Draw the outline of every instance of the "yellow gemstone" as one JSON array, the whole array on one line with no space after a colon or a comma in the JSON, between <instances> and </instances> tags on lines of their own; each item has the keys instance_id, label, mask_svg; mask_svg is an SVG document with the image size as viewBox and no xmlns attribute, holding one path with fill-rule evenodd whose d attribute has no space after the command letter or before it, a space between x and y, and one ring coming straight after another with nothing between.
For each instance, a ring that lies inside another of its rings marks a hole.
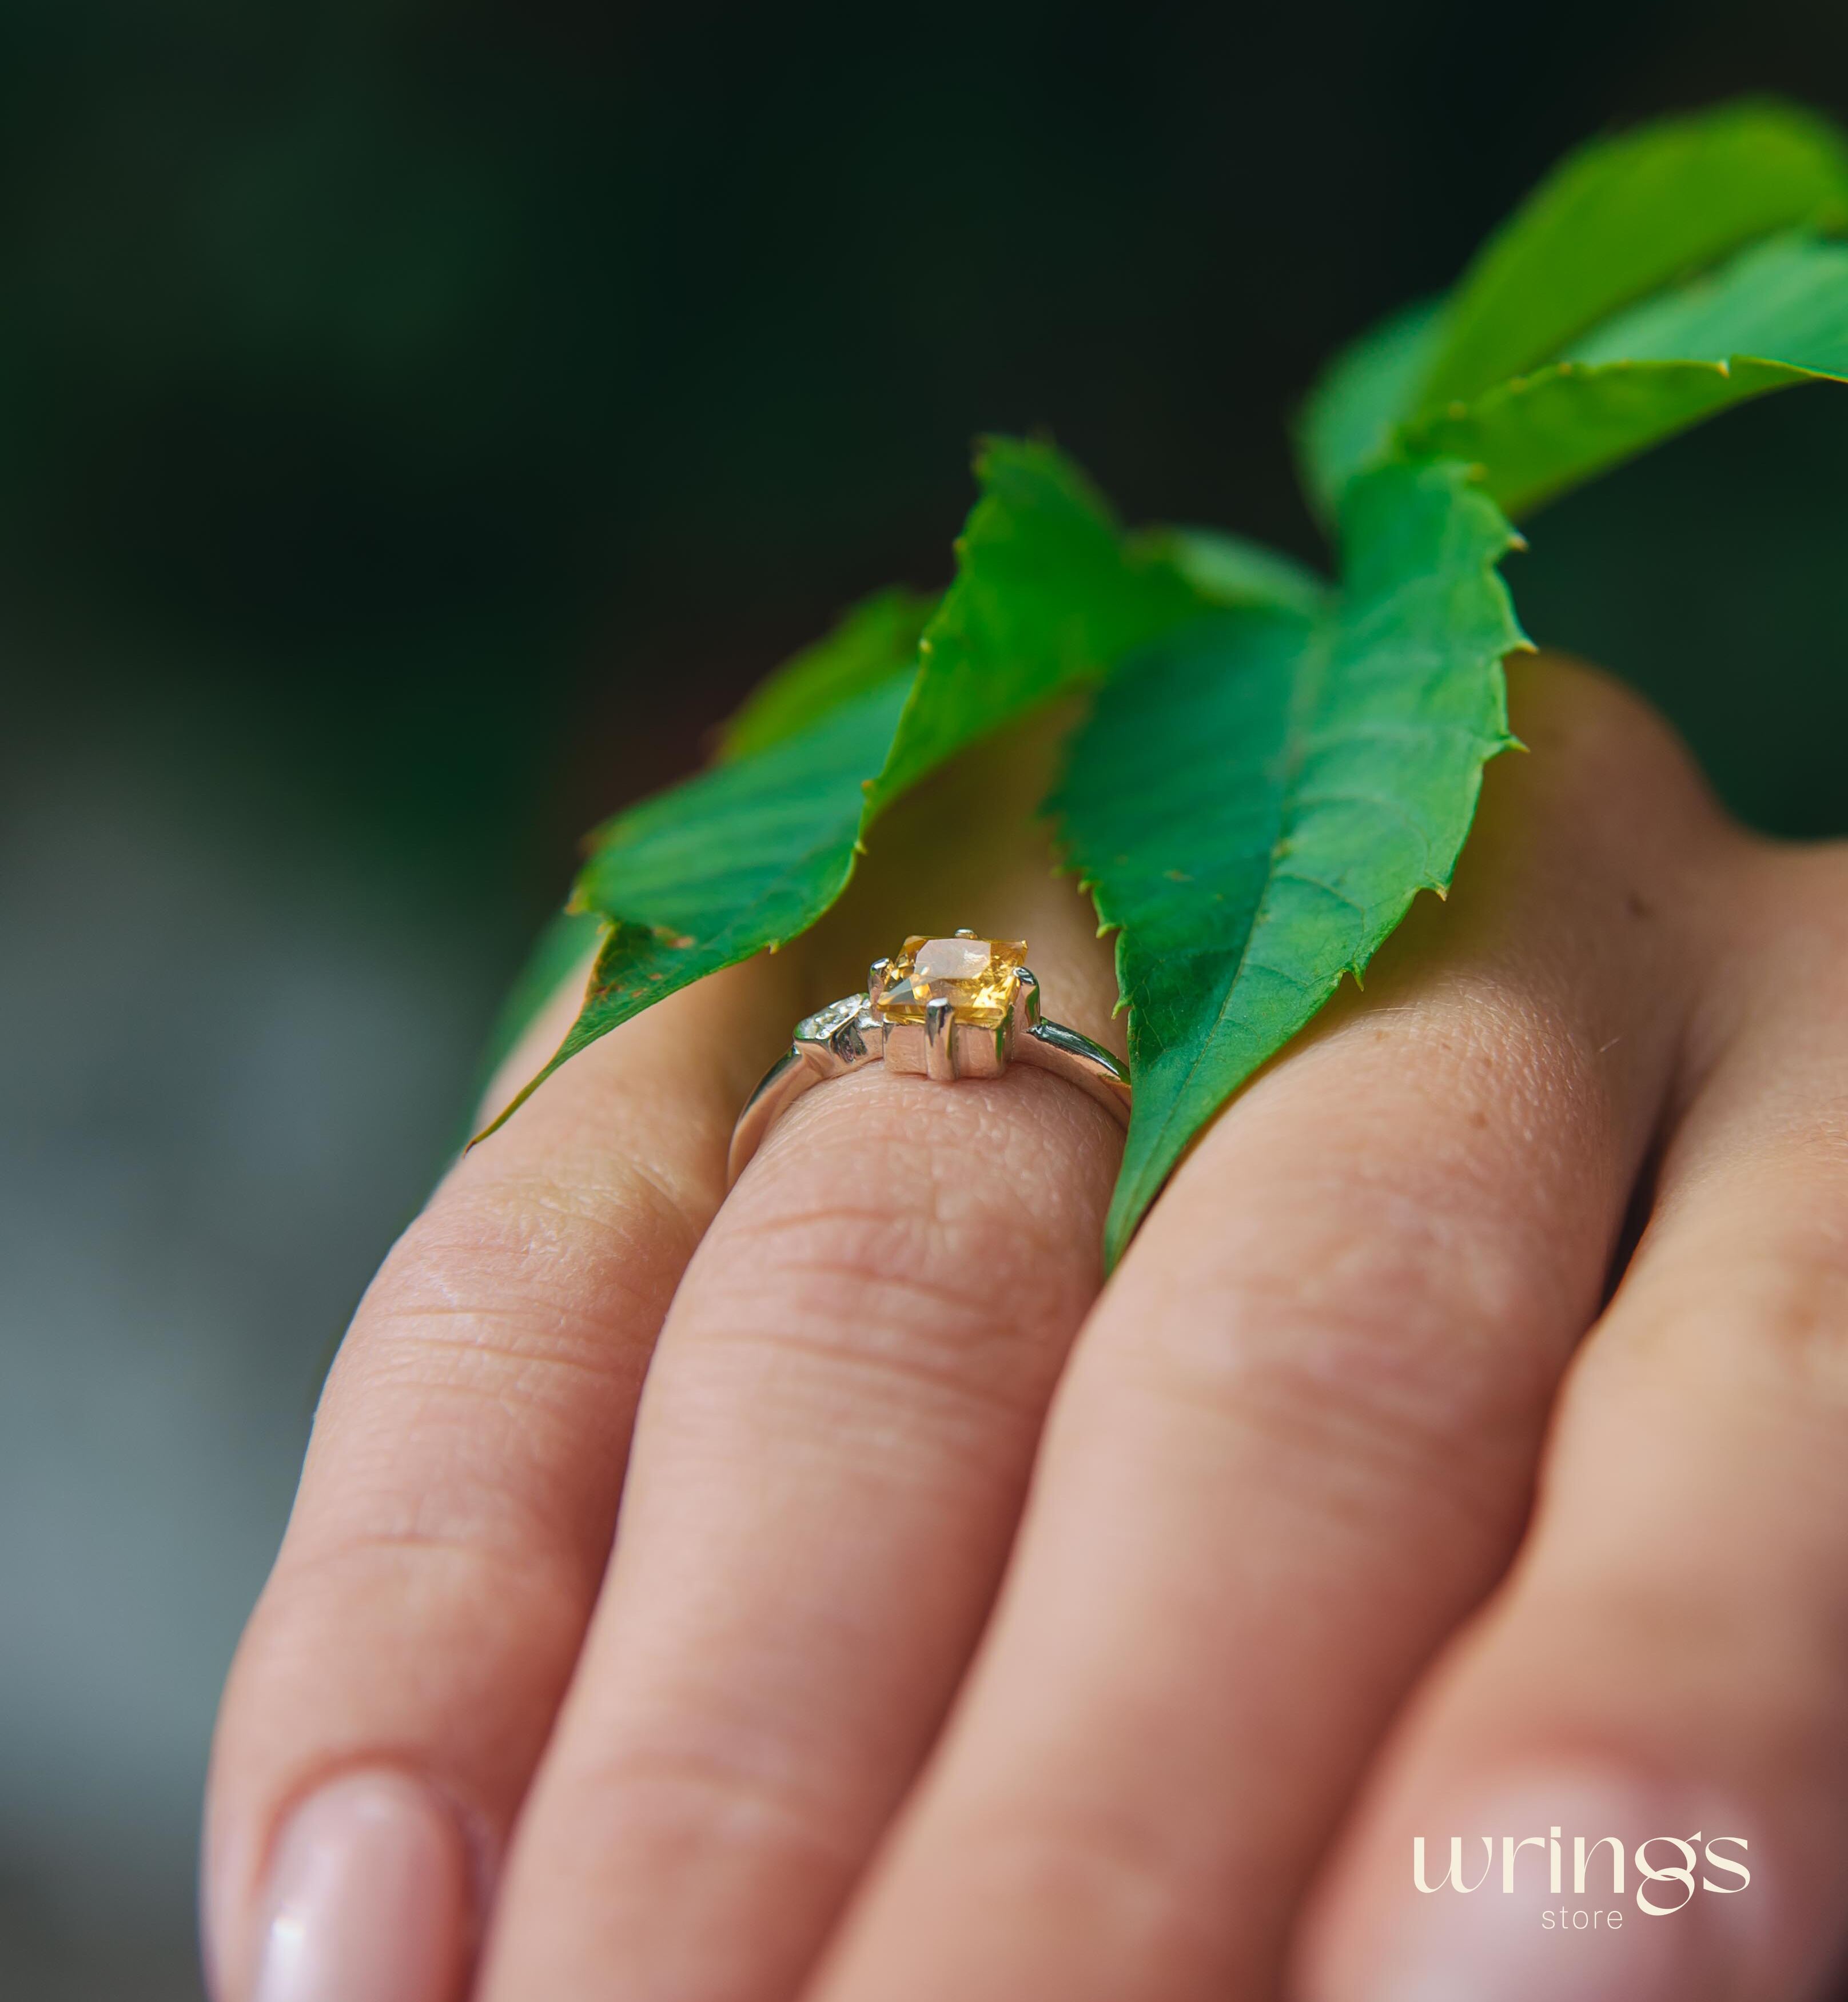
<instances>
[{"instance_id":1,"label":"yellow gemstone","mask_svg":"<svg viewBox=\"0 0 1848 2002\"><path fill-rule=\"evenodd\" d=\"M1025 941L913 936L893 959L877 1001L881 1013L889 1021L923 1023L928 1003L938 999L949 1000L955 1021L997 1028L1012 1010L1026 953Z\"/></svg>"}]
</instances>

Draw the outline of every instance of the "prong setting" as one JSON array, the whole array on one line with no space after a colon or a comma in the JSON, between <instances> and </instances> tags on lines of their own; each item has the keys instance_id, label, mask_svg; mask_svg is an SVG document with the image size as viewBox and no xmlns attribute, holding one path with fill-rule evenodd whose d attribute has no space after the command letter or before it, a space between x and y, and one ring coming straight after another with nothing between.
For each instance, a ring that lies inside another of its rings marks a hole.
<instances>
[{"instance_id":1,"label":"prong setting","mask_svg":"<svg viewBox=\"0 0 1848 2002\"><path fill-rule=\"evenodd\" d=\"M989 941L976 949L962 945L978 935L960 930L955 950L941 936L909 937L900 961L878 959L869 968L867 992L844 997L798 1022L790 1048L769 1071L741 1113L732 1136L728 1173L735 1181L771 1125L796 1097L817 1084L882 1059L890 1069L943 1082L999 1077L1016 1061L1050 1072L1082 1090L1124 1124L1129 1118L1130 1088L1127 1072L1111 1053L1063 1025L1042 1019L1039 983L1024 963L1024 941Z\"/></svg>"},{"instance_id":2,"label":"prong setting","mask_svg":"<svg viewBox=\"0 0 1848 2002\"><path fill-rule=\"evenodd\" d=\"M941 1082L955 1082L959 1076L955 1045L956 1025L953 1004L946 999L932 999L926 1007L924 1024L925 1072L932 1079Z\"/></svg>"}]
</instances>

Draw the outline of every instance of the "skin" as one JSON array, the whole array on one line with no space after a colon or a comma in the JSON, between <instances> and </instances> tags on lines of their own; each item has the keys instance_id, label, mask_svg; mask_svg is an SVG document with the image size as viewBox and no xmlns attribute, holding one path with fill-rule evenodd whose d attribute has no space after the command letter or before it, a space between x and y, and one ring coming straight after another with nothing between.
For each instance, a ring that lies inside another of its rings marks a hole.
<instances>
[{"instance_id":1,"label":"skin","mask_svg":"<svg viewBox=\"0 0 1848 2002\"><path fill-rule=\"evenodd\" d=\"M1187 1158L1107 1286L1097 1247L1120 1139L1098 1107L1037 1072L947 1090L872 1067L800 1100L728 1198L722 1166L732 1117L797 1014L859 984L866 961L923 923L1029 937L1050 1013L1120 1048L1108 946L1023 813L1044 743L1012 745L941 780L893 818L850 897L809 940L679 995L585 1053L452 1172L374 1282L327 1386L287 1538L230 1676L209 1785L205 1931L222 2002L342 2001L941 2002L1223 1999L1798 2002L1839 1962L1848 1917L1848 853L1773 847L1726 821L1662 723L1602 677L1545 657L1513 669L1515 723L1530 754L1497 760L1450 899L1424 899L1369 971L1237 1099ZM1743 1836L1752 1882L1655 1919L1626 1895L1573 1898L1571 1838L1691 1836ZM1497 1871L1478 1895L1413 1888L1413 1835L1442 1875L1452 1833ZM1543 1841L1502 1894L1500 1843L1563 1829L1567 1896L1547 1897ZM1537 1913L1561 1905L1624 1910L1621 1929L1543 1933Z\"/></svg>"}]
</instances>

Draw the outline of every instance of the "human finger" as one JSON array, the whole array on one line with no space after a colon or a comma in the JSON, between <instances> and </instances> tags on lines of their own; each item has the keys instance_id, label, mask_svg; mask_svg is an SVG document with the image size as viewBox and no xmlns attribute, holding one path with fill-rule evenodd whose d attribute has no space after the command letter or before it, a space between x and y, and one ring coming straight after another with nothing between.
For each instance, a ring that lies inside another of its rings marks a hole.
<instances>
[{"instance_id":1,"label":"human finger","mask_svg":"<svg viewBox=\"0 0 1848 2002\"><path fill-rule=\"evenodd\" d=\"M508 1829L567 1682L607 1554L634 1405L648 1353L684 1264L721 1198L728 1125L748 1075L763 1059L761 1023L792 991L787 970L760 961L677 996L578 1056L499 1133L459 1162L369 1288L327 1383L285 1543L239 1650L221 1711L208 1791L204 1922L216 1993L239 2002L448 2002L459 1992ZM563 1027L555 1014L534 1032L521 1059L535 1067Z\"/></svg>"},{"instance_id":2,"label":"human finger","mask_svg":"<svg viewBox=\"0 0 1848 2002\"><path fill-rule=\"evenodd\" d=\"M1020 1506L1046 1401L1099 1279L1101 1226L1121 1145L1116 1122L1070 1084L1018 1064L999 1079L944 1085L874 1066L809 1091L771 1132L690 1265L651 1370L613 1566L578 1674L519 1834L487 1959L486 1998L659 1997L673 2002L777 2002L795 1991L892 1810L926 1753L986 1616ZM1106 1034L1114 992L1109 954L1076 888L1050 876L1020 758L1010 750L946 776L897 824L883 823L861 900L830 927L854 969L930 919L1029 940L1049 1013Z\"/></svg>"},{"instance_id":3,"label":"human finger","mask_svg":"<svg viewBox=\"0 0 1848 2002\"><path fill-rule=\"evenodd\" d=\"M1346 1004L1238 1100L1181 1168L1099 1305L1057 1401L1010 1581L956 1719L819 1984L826 2002L1158 1994L1165 2002L1273 1991L1291 1910L1381 1728L1422 1662L1495 1580L1518 1534L1544 1418L1559 1371L1591 1318L1669 1069L1689 938L1672 916L1686 874L1722 831L1682 758L1655 722L1605 682L1555 662L1518 678L1517 720L1533 755L1492 767L1480 821L1448 908L1421 911L1370 974L1365 1001Z\"/></svg>"},{"instance_id":4,"label":"human finger","mask_svg":"<svg viewBox=\"0 0 1848 2002\"><path fill-rule=\"evenodd\" d=\"M1728 903L1748 916L1703 1013L1693 1105L1666 1150L1654 1210L1630 1269L1571 1374L1547 1459L1542 1505L1521 1564L1483 1621L1464 1636L1419 1700L1344 1846L1305 1942L1305 1993L1318 2002L1488 1993L1509 2002L1567 1994L1591 2002L1794 2002L1816 1995L1848 1940L1848 1379L1847 1031L1839 1005L1848 963L1848 864L1839 850L1795 856L1755 850L1739 859ZM1464 1883L1479 1883L1490 1843L1490 1882L1460 1899L1448 1867L1457 1837ZM1413 1836L1424 1838L1431 1895L1420 1895L1410 1874Z\"/></svg>"}]
</instances>

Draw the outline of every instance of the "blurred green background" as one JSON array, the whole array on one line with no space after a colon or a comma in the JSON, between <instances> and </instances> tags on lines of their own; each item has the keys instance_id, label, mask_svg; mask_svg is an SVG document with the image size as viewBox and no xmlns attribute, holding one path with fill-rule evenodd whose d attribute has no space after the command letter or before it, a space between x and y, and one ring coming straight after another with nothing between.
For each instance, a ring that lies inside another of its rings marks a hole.
<instances>
[{"instance_id":1,"label":"blurred green background","mask_svg":"<svg viewBox=\"0 0 1848 2002\"><path fill-rule=\"evenodd\" d=\"M1835 5L1645 0L1574 0L1491 23L1462 3L1101 10L999 3L946 18L860 9L594 6L573 0L324 0L321 6L9 0L0 12L0 1994L193 1998L192 1830L216 1686L281 1526L321 1365L367 1275L438 1167L497 998L567 877L580 828L693 765L712 725L760 673L877 582L943 577L976 430L1047 426L1134 518L1213 521L1319 556L1290 473L1285 420L1322 356L1380 311L1448 281L1477 239L1566 145L1611 122L1759 88L1848 107L1848 17ZM1848 399L1816 389L1749 410L1538 518L1510 576L1531 631L1602 658L1664 701L1740 811L1785 833L1846 831Z\"/></svg>"}]
</instances>

